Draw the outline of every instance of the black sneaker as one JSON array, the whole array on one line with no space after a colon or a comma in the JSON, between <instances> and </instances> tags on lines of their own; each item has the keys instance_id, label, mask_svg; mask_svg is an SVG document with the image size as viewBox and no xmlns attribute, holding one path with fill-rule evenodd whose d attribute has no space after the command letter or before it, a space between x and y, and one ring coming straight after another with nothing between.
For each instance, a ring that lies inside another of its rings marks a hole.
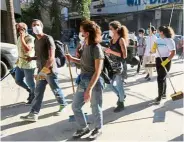
<instances>
[{"instance_id":1,"label":"black sneaker","mask_svg":"<svg viewBox=\"0 0 184 142\"><path fill-rule=\"evenodd\" d=\"M150 78L149 77L149 74L147 74L145 78L146 79Z\"/></svg>"},{"instance_id":2,"label":"black sneaker","mask_svg":"<svg viewBox=\"0 0 184 142\"><path fill-rule=\"evenodd\" d=\"M92 141L93 140L97 139L97 137L99 137L102 133L102 129L96 128L92 131L92 132L90 136L89 135L88 140Z\"/></svg>"},{"instance_id":3,"label":"black sneaker","mask_svg":"<svg viewBox=\"0 0 184 142\"><path fill-rule=\"evenodd\" d=\"M166 95L164 94L162 97L162 99L166 99Z\"/></svg>"},{"instance_id":4,"label":"black sneaker","mask_svg":"<svg viewBox=\"0 0 184 142\"><path fill-rule=\"evenodd\" d=\"M151 78L149 77L145 80L147 81L151 81Z\"/></svg>"},{"instance_id":5,"label":"black sneaker","mask_svg":"<svg viewBox=\"0 0 184 142\"><path fill-rule=\"evenodd\" d=\"M118 106L114 109L115 114L116 113L121 111L124 110L124 102L118 102Z\"/></svg>"},{"instance_id":6,"label":"black sneaker","mask_svg":"<svg viewBox=\"0 0 184 142\"><path fill-rule=\"evenodd\" d=\"M87 127L80 130L78 130L73 134L73 138L76 139L80 138L85 135L90 133L90 129Z\"/></svg>"},{"instance_id":7,"label":"black sneaker","mask_svg":"<svg viewBox=\"0 0 184 142\"><path fill-rule=\"evenodd\" d=\"M154 103L155 105L159 105L160 103L161 99L162 98L159 97L155 98Z\"/></svg>"},{"instance_id":8,"label":"black sneaker","mask_svg":"<svg viewBox=\"0 0 184 142\"><path fill-rule=\"evenodd\" d=\"M27 89L28 94L29 92L29 97L26 99L29 101L31 97L31 90L29 89Z\"/></svg>"},{"instance_id":9,"label":"black sneaker","mask_svg":"<svg viewBox=\"0 0 184 142\"><path fill-rule=\"evenodd\" d=\"M25 105L31 105L35 97L36 96L31 96L28 101Z\"/></svg>"}]
</instances>

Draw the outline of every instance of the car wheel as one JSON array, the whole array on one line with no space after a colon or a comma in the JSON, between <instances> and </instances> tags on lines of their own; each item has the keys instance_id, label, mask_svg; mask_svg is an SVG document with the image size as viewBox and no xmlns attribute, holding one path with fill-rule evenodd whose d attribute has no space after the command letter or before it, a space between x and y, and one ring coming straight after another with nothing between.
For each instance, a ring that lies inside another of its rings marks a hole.
<instances>
[{"instance_id":1,"label":"car wheel","mask_svg":"<svg viewBox=\"0 0 184 142\"><path fill-rule=\"evenodd\" d=\"M1 62L1 78L2 78L7 74L8 70L7 66L6 65L2 60Z\"/></svg>"}]
</instances>

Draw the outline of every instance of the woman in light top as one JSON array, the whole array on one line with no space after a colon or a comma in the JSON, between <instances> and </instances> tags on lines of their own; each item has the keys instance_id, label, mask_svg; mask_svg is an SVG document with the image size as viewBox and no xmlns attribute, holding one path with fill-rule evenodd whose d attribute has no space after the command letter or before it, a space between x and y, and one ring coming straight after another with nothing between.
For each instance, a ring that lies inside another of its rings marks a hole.
<instances>
[{"instance_id":1,"label":"woman in light top","mask_svg":"<svg viewBox=\"0 0 184 142\"><path fill-rule=\"evenodd\" d=\"M166 82L166 76L167 74L164 68L169 72L169 71L171 67L171 61L175 54L175 49L176 51L175 44L175 43L173 39L174 35L174 32L172 28L170 27L162 26L158 28L160 29L159 30L160 38L157 39L153 46L151 51L152 53L156 53L156 66L158 77L157 75L158 91L158 96L155 100L155 104L160 104L161 99L167 98L166 97L166 91L167 87Z\"/></svg>"}]
</instances>

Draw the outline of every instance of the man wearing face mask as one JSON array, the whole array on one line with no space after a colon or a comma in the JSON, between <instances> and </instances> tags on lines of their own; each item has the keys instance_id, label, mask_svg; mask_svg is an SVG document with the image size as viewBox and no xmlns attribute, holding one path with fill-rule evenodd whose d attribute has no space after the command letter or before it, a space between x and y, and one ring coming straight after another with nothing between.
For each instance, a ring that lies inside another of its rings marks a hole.
<instances>
[{"instance_id":1,"label":"man wearing face mask","mask_svg":"<svg viewBox=\"0 0 184 142\"><path fill-rule=\"evenodd\" d=\"M34 61L29 62L26 60L26 56L34 56L35 52L34 47L34 42L35 38L27 33L27 25L24 23L17 23L16 26L17 32L19 35L17 43L18 51L18 56L19 56L18 60L16 64L17 64L15 75L15 80L16 84L17 84L28 91L29 93L28 102L25 104L31 104L34 98L35 83L34 82L34 71L36 67L36 62ZM25 82L24 80L25 77Z\"/></svg>"},{"instance_id":2,"label":"man wearing face mask","mask_svg":"<svg viewBox=\"0 0 184 142\"><path fill-rule=\"evenodd\" d=\"M28 57L27 60L35 60L37 61L38 73L36 77L35 77L37 81L36 85L35 94L35 100L32 106L31 110L29 114L25 116L21 116L21 120L22 119L26 121L32 121L34 122L38 120L38 114L40 111L43 98L45 89L46 89L46 85L49 84L50 87L56 98L56 99L60 106L59 110L54 114L56 115L60 115L62 111L65 107L67 104L65 100L64 95L61 89L62 88L59 88L57 72L57 67L55 59L55 49L56 49L54 41L52 37L43 33L43 25L41 21L37 19L35 19L32 24L33 32L34 32L36 36L35 45L35 57Z\"/></svg>"},{"instance_id":3,"label":"man wearing face mask","mask_svg":"<svg viewBox=\"0 0 184 142\"><path fill-rule=\"evenodd\" d=\"M138 40L137 53L138 54L140 61L138 65L137 72L138 73L139 73L141 64L142 64L143 57L146 45L146 42L144 36L145 31L142 27L140 30L139 28L139 32L138 30L139 34Z\"/></svg>"},{"instance_id":4,"label":"man wearing face mask","mask_svg":"<svg viewBox=\"0 0 184 142\"><path fill-rule=\"evenodd\" d=\"M154 43L157 39L157 38L154 34L155 30L156 30L154 26L151 26L151 28L149 27L147 31L148 34L149 32L149 34L146 38L146 46L144 54L143 62L143 66L145 67L145 70L147 74L145 78L147 81L150 81L153 74L153 67L146 67L145 66L146 64L152 62L152 64L155 60L154 56L156 55L152 54L151 53L151 49Z\"/></svg>"}]
</instances>

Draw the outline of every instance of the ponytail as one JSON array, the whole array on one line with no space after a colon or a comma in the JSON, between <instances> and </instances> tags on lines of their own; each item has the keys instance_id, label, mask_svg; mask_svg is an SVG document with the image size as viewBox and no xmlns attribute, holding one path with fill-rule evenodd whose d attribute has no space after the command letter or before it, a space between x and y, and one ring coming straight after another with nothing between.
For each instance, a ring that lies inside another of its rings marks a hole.
<instances>
[{"instance_id":1,"label":"ponytail","mask_svg":"<svg viewBox=\"0 0 184 142\"><path fill-rule=\"evenodd\" d=\"M124 38L125 41L128 46L129 41L128 38L128 30L126 26L122 25L120 31L120 33L119 33L122 38Z\"/></svg>"},{"instance_id":2,"label":"ponytail","mask_svg":"<svg viewBox=\"0 0 184 142\"><path fill-rule=\"evenodd\" d=\"M166 38L174 38L175 33L174 32L174 31L171 27L167 26L168 27L164 26L160 26L159 29L160 32L164 32L163 33Z\"/></svg>"},{"instance_id":3,"label":"ponytail","mask_svg":"<svg viewBox=\"0 0 184 142\"><path fill-rule=\"evenodd\" d=\"M167 26L164 30L163 32L166 38L174 38L175 33L174 32L174 31L171 27Z\"/></svg>"}]
</instances>

